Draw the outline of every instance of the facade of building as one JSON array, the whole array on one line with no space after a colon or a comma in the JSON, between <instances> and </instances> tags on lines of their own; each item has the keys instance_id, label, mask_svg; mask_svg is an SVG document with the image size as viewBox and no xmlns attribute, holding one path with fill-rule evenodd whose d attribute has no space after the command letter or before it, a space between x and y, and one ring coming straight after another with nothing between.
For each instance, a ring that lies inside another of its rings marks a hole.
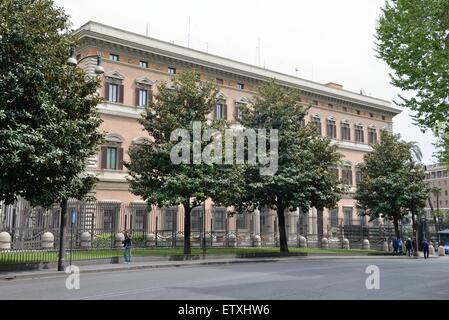
<instances>
[{"instance_id":1,"label":"facade of building","mask_svg":"<svg viewBox=\"0 0 449 320\"><path fill-rule=\"evenodd\" d=\"M430 188L436 188L435 191L439 189L439 192L431 192L429 197L434 211L438 209L446 211L449 210L449 175L448 177L449 167L439 164L436 165L430 165L426 166L426 180ZM428 201L425 209L428 220L431 218L431 213L432 209Z\"/></svg>"},{"instance_id":2,"label":"facade of building","mask_svg":"<svg viewBox=\"0 0 449 320\"><path fill-rule=\"evenodd\" d=\"M324 231L330 235L337 225L359 223L358 211L352 196L360 176L355 167L363 161L363 155L373 149L370 145L377 142L382 129L392 131L393 117L401 112L388 101L347 91L340 85L333 83L321 84L183 47L93 22L89 22L76 31L81 43L76 51L78 60L90 55L101 55L104 71L101 94L106 101L97 107L104 122L100 128L106 133L106 142L99 150L98 155L89 160L87 171L97 174L100 179L95 191L96 200L109 204L105 207L114 210L114 205L128 204L145 211L143 200L130 192L126 178L127 173L121 161L129 159L127 151L130 146L149 137L137 121L145 105L152 99L159 81L169 81L175 75L185 69L195 69L203 80L217 83L220 90L215 111L210 117L223 118L231 122L238 121L238 106L254 95L259 84L274 78L279 84L300 89L302 103L306 106L313 105L305 121L315 123L323 135L330 137L344 157L345 163L338 171L339 175L351 189L335 208L326 209L324 213ZM255 234L276 233L276 217L268 209L242 217L226 219L226 208L215 208L210 200L206 207L206 230L237 229ZM154 209L149 220L150 229L155 227L156 215L158 230L174 228L173 223L181 231L183 227L183 213L180 208ZM286 219L289 236L293 238L299 233L316 234L316 223L310 223L307 231L298 230L299 212L292 212ZM93 59L87 59L84 68L92 74L97 60ZM193 213L192 228L199 228L200 208ZM311 210L306 219L316 222L316 210ZM128 219L125 227L132 226Z\"/></svg>"}]
</instances>

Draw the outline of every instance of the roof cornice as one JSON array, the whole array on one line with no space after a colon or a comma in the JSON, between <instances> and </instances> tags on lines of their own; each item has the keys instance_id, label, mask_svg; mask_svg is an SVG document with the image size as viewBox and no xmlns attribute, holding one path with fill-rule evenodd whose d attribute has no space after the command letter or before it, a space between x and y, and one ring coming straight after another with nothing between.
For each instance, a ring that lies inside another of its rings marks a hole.
<instances>
[{"instance_id":1,"label":"roof cornice","mask_svg":"<svg viewBox=\"0 0 449 320\"><path fill-rule=\"evenodd\" d=\"M88 37L109 42L115 44L180 60L206 67L228 72L262 81L269 81L273 78L280 84L290 87L294 87L303 91L349 102L396 114L402 113L401 110L393 107L390 101L363 95L342 89L333 88L319 83L251 65L178 45L155 39L99 23L90 21L79 28L75 33L80 39Z\"/></svg>"}]
</instances>

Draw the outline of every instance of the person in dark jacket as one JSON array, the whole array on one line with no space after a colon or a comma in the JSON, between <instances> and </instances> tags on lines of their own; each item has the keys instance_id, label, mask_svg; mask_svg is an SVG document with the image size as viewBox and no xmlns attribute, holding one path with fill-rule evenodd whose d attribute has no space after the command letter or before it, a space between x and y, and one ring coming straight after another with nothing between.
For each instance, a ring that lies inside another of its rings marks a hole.
<instances>
[{"instance_id":1,"label":"person in dark jacket","mask_svg":"<svg viewBox=\"0 0 449 320\"><path fill-rule=\"evenodd\" d=\"M405 246L406 246L407 256L412 257L413 255L413 253L412 242L410 238L409 237L406 241Z\"/></svg>"},{"instance_id":2,"label":"person in dark jacket","mask_svg":"<svg viewBox=\"0 0 449 320\"><path fill-rule=\"evenodd\" d=\"M131 252L132 248L132 241L131 234L126 231L125 232L125 237L123 242L124 248L124 255L125 263L129 263L131 262L132 254Z\"/></svg>"},{"instance_id":3,"label":"person in dark jacket","mask_svg":"<svg viewBox=\"0 0 449 320\"><path fill-rule=\"evenodd\" d=\"M429 258L429 244L427 240L425 238L422 244L422 248L424 253L424 258L427 259Z\"/></svg>"},{"instance_id":4,"label":"person in dark jacket","mask_svg":"<svg viewBox=\"0 0 449 320\"><path fill-rule=\"evenodd\" d=\"M399 238L395 239L393 239L393 248L394 252L393 250L393 255L397 255L398 254L399 244L398 246L399 242Z\"/></svg>"}]
</instances>

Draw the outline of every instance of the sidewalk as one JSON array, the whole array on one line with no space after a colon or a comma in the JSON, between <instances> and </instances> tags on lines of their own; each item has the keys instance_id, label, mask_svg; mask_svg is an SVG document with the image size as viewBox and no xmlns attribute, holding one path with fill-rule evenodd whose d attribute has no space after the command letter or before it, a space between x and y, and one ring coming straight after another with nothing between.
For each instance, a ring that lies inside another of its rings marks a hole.
<instances>
[{"instance_id":1,"label":"sidewalk","mask_svg":"<svg viewBox=\"0 0 449 320\"><path fill-rule=\"evenodd\" d=\"M234 256L225 256L206 258L202 260L176 261L138 261L128 264L122 262L117 264L103 264L79 266L81 273L93 273L149 269L162 268L199 266L231 264L238 263L263 263L284 261L305 260L346 260L350 259L367 260L380 260L384 259L393 260L410 260L405 256L380 256L330 255L308 255L310 256L298 257L266 258L237 258ZM35 279L51 277L65 277L68 275L64 272L58 272L53 268L48 270L25 271L13 272L4 272L0 273L0 281L24 279ZM437 256L432 256L431 259L440 258ZM74 261L72 265L78 265ZM423 260L423 255L419 258Z\"/></svg>"}]
</instances>

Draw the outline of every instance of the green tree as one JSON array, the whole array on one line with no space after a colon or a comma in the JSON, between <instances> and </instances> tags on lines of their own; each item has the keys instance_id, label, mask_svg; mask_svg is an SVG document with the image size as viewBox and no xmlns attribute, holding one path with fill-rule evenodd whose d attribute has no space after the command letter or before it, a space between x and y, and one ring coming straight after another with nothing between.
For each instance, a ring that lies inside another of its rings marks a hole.
<instances>
[{"instance_id":1,"label":"green tree","mask_svg":"<svg viewBox=\"0 0 449 320\"><path fill-rule=\"evenodd\" d=\"M448 93L449 81L449 30L449 2L445 0L387 0L377 27L377 49L379 56L396 72L391 77L393 85L405 91L411 92L413 97L407 98L400 96L401 101L399 104L416 112L415 118L422 127L432 129L440 138L439 145L442 149L441 157L443 161L449 161L449 97Z\"/></svg>"},{"instance_id":2,"label":"green tree","mask_svg":"<svg viewBox=\"0 0 449 320\"><path fill-rule=\"evenodd\" d=\"M86 76L85 71L66 65L69 49L76 46L76 40L71 34L70 24L67 16L49 0L2 0L0 4L0 199L12 204L18 197L23 197L34 205L49 206L57 202L61 202L62 211L61 226L66 222L67 198L83 198L95 183L97 178L83 175L87 159L97 152L97 146L103 136L98 130L101 121L95 108L100 101L97 91L100 81ZM61 228L61 236L66 228Z\"/></svg>"},{"instance_id":3,"label":"green tree","mask_svg":"<svg viewBox=\"0 0 449 320\"><path fill-rule=\"evenodd\" d=\"M299 91L283 87L273 81L260 86L258 93L253 102L244 108L242 114L242 125L246 128L261 128L278 130L278 169L273 175L262 175L258 166L248 166L245 173L246 189L242 203L251 204L252 207L267 207L277 211L281 252L288 252L288 246L285 225L285 211L299 208L306 213L312 206L323 207L333 207L339 199L343 190L340 186L336 177L331 174L331 168L339 164L341 155L336 151L336 146L331 144L330 140L321 136L312 123L302 128L303 120L308 111L299 102Z\"/></svg>"},{"instance_id":4,"label":"green tree","mask_svg":"<svg viewBox=\"0 0 449 320\"><path fill-rule=\"evenodd\" d=\"M149 206L153 205L161 207L182 205L184 210L184 254L191 254L191 212L194 208L203 206L206 200L211 198L217 201L234 192L239 184L232 165L217 165L213 163L206 163L196 158L195 149L203 150L209 141L196 142L193 126L194 122L200 123L200 131L203 138L207 129L215 129L219 132L223 132L225 125L224 121L209 121L208 116L212 114L217 101L217 87L209 82L200 81L194 71L185 71L174 77L171 85L163 82L158 85L154 101L149 104L139 121L152 138L145 143L131 147L129 151L130 162L125 164L129 171L130 179L130 185L132 192L146 200ZM176 141L171 140L172 133L182 129L186 135L182 141L186 143L186 149L175 154L183 155L187 154L187 162L178 164L174 163L171 158L172 152L179 144L175 134ZM217 151L210 154L221 156ZM201 163L195 163L197 159Z\"/></svg>"},{"instance_id":5,"label":"green tree","mask_svg":"<svg viewBox=\"0 0 449 320\"><path fill-rule=\"evenodd\" d=\"M424 171L422 166L413 161L413 154L414 144L401 141L399 135L394 135L386 131L382 131L381 136L381 142L373 146L373 151L364 156L364 162L359 166L362 173L362 181L359 182L355 197L359 204L373 220L382 216L392 221L394 225L396 236L399 237L399 221L411 211L414 222L414 215L424 207L428 192L428 188L424 181Z\"/></svg>"}]
</instances>

